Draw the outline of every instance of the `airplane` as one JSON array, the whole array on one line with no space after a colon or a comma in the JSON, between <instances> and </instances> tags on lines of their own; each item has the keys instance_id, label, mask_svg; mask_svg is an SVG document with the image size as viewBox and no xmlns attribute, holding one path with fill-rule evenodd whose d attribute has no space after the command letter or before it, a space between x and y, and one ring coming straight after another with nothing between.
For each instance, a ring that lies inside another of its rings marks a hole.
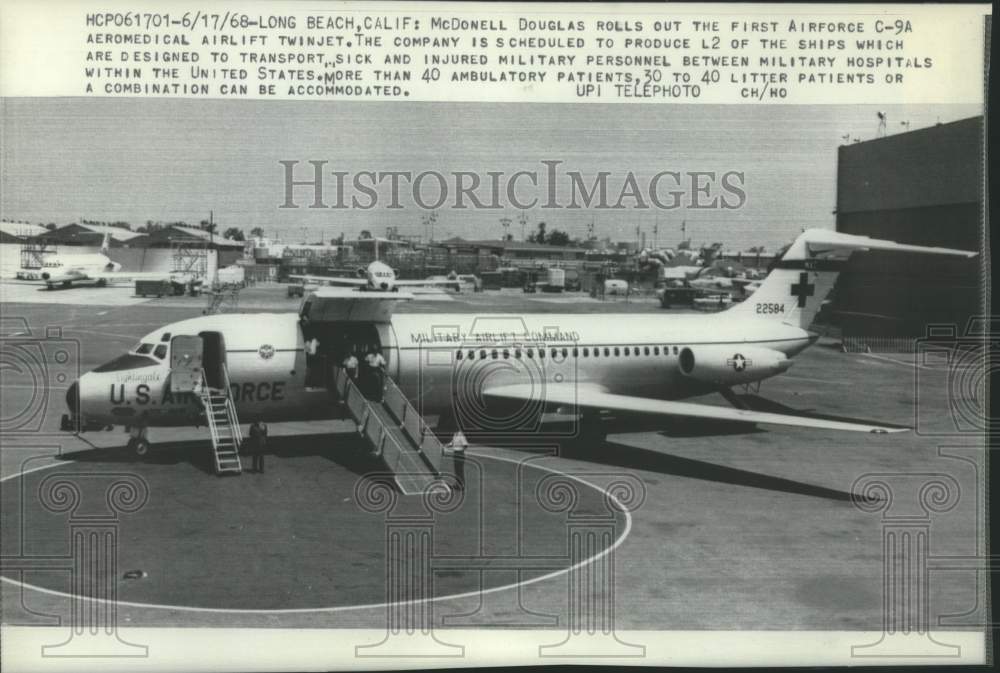
<instances>
[{"instance_id":1,"label":"airplane","mask_svg":"<svg viewBox=\"0 0 1000 673\"><path fill-rule=\"evenodd\" d=\"M99 287L104 287L110 282L126 283L141 279L156 280L160 279L186 283L191 277L185 274L173 274L154 272L123 272L121 263L111 261L108 255L111 234L105 232L99 253L61 254L50 256L42 264L41 279L46 282L47 289L52 290L57 284L65 288L71 287L73 283L86 282L93 282Z\"/></svg>"},{"instance_id":2,"label":"airplane","mask_svg":"<svg viewBox=\"0 0 1000 673\"><path fill-rule=\"evenodd\" d=\"M798 236L749 300L714 314L501 314L497 315L394 313L393 308L413 295L387 292L356 293L349 297L322 287L305 298L298 313L208 315L175 322L149 333L126 353L78 378L67 390L63 429L74 431L126 426L130 431L129 448L141 455L149 451L149 428L205 424L205 409L190 392L192 379L229 395L241 420L283 421L346 418L346 412L311 365L305 344L315 339L327 347L333 364L352 346L378 344L387 361L386 373L422 415L439 415L438 431L452 427L467 433L494 424L534 433L543 410L575 411L580 419L580 443L602 440L602 415L698 419L882 434L909 430L898 426L741 409L733 387L754 385L788 371L797 356L820 338L808 328L853 251L881 250L972 257L976 252L910 245L813 228ZM728 407L683 400L715 391L732 404ZM512 409L515 415L495 415L493 409Z\"/></svg>"},{"instance_id":3,"label":"airplane","mask_svg":"<svg viewBox=\"0 0 1000 673\"><path fill-rule=\"evenodd\" d=\"M458 279L439 279L405 280L398 279L394 270L388 265L376 259L365 267L358 269L358 278L306 275L288 275L291 279L314 285L333 285L350 286L359 291L372 292L397 292L400 288L427 287L446 287L457 288L459 284Z\"/></svg>"}]
</instances>

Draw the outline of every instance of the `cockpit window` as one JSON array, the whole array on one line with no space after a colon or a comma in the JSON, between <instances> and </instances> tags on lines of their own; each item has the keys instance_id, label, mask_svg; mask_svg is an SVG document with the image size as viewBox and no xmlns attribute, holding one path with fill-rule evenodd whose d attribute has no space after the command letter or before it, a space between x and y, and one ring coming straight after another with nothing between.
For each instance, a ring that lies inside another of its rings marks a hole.
<instances>
[{"instance_id":1,"label":"cockpit window","mask_svg":"<svg viewBox=\"0 0 1000 673\"><path fill-rule=\"evenodd\" d=\"M166 357L167 351L167 344L160 344L155 348L154 353L155 357L162 360Z\"/></svg>"},{"instance_id":2,"label":"cockpit window","mask_svg":"<svg viewBox=\"0 0 1000 673\"><path fill-rule=\"evenodd\" d=\"M120 356L92 370L97 373L128 370L158 365L156 360L146 356L129 353Z\"/></svg>"},{"instance_id":3,"label":"cockpit window","mask_svg":"<svg viewBox=\"0 0 1000 673\"><path fill-rule=\"evenodd\" d=\"M142 343L135 349L135 353L142 355L151 353L153 349L153 344L147 343Z\"/></svg>"}]
</instances>

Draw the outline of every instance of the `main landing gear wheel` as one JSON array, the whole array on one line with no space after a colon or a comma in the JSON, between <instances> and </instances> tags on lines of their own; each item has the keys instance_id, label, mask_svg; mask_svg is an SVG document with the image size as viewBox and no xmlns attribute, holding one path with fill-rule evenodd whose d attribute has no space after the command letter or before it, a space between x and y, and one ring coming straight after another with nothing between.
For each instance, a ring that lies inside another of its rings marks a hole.
<instances>
[{"instance_id":1,"label":"main landing gear wheel","mask_svg":"<svg viewBox=\"0 0 1000 673\"><path fill-rule=\"evenodd\" d=\"M141 438L129 438L127 445L127 449L139 457L144 457L148 454L150 447L148 440Z\"/></svg>"}]
</instances>

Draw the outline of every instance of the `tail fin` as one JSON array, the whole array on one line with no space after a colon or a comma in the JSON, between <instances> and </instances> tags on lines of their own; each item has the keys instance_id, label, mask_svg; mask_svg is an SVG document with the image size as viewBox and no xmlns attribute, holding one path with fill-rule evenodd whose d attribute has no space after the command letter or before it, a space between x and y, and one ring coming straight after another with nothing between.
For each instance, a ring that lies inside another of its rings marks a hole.
<instances>
[{"instance_id":1,"label":"tail fin","mask_svg":"<svg viewBox=\"0 0 1000 673\"><path fill-rule=\"evenodd\" d=\"M810 229L798 236L754 293L746 300L728 310L727 314L743 317L754 317L775 320L807 329L819 311L852 253L859 250L883 250L971 257L979 253L953 249L900 244L889 241L819 229Z\"/></svg>"}]
</instances>

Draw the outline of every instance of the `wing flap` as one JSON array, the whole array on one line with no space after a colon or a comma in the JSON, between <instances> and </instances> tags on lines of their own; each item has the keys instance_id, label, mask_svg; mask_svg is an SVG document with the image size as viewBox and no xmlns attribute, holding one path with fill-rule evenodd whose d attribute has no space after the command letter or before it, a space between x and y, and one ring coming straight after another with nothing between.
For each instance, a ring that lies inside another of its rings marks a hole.
<instances>
[{"instance_id":1,"label":"wing flap","mask_svg":"<svg viewBox=\"0 0 1000 673\"><path fill-rule=\"evenodd\" d=\"M456 280L395 280L393 285L403 287L420 287L424 286L428 287L439 286L453 286L458 285L460 281Z\"/></svg>"},{"instance_id":2,"label":"wing flap","mask_svg":"<svg viewBox=\"0 0 1000 673\"><path fill-rule=\"evenodd\" d=\"M367 280L359 278L334 277L322 276L298 275L289 275L290 279L301 281L306 283L322 285L361 287L367 285Z\"/></svg>"},{"instance_id":3,"label":"wing flap","mask_svg":"<svg viewBox=\"0 0 1000 673\"><path fill-rule=\"evenodd\" d=\"M646 398L610 393L604 387L594 384L564 384L546 384L541 390L538 385L524 384L505 385L484 390L484 396L508 399L538 401L543 393L545 403L568 405L585 408L677 417L684 417L767 424L846 431L877 433L907 432L906 428L839 421L707 405L703 404Z\"/></svg>"}]
</instances>

